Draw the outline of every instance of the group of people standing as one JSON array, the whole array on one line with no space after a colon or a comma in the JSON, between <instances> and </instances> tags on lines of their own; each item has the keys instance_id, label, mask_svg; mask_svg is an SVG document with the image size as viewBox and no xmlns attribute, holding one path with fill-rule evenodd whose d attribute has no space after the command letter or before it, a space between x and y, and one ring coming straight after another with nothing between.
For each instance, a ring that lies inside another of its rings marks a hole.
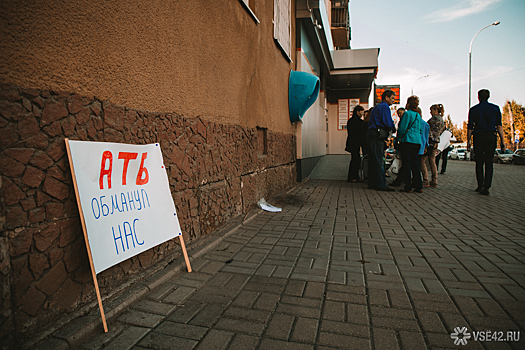
<instances>
[{"instance_id":1,"label":"group of people standing","mask_svg":"<svg viewBox=\"0 0 525 350\"><path fill-rule=\"evenodd\" d=\"M418 96L410 96L405 107L398 110L400 120L397 135L398 151L401 155L402 165L398 178L394 181L393 185L400 185L404 182L403 192L423 192L423 187L430 186L437 187L436 147L444 128L443 114L444 110L442 105L432 105L431 110L432 118L427 122L422 120ZM361 165L360 148L363 147L363 154L368 154L368 188L380 191L396 191L387 185L384 161L385 142L396 130L391 114L390 107L395 101L395 93L391 90L386 90L382 95L382 102L369 111L369 120L362 120L364 109L360 106L356 106L352 115L347 124L348 137L346 150L351 153L348 181L355 182L359 181L359 169ZM427 168L424 164L428 157L431 173L431 180L429 181Z\"/></svg>"},{"instance_id":2,"label":"group of people standing","mask_svg":"<svg viewBox=\"0 0 525 350\"><path fill-rule=\"evenodd\" d=\"M397 151L401 154L402 165L398 176L391 186L399 186L403 184L402 192L413 192L422 193L424 187L437 187L438 171L436 158L440 153L438 145L445 129L444 117L444 108L442 104L435 104L430 107L431 118L427 121L423 121L418 96L409 96L405 108L398 109L399 122L395 141ZM351 153L351 159L347 181L354 182L362 181L359 175L359 170L361 166L361 147L363 155L368 154L368 188L380 191L396 191L387 185L384 161L385 142L396 130L391 114L390 107L394 102L395 94L392 90L386 90L382 95L382 102L367 112L362 106L356 106L347 124L348 135L345 150ZM492 180L492 156L496 143L495 129L497 128L502 140L501 113L497 117L498 107L488 103L488 90L481 90L478 94L480 104L471 108L469 115L468 145L470 143L470 135L474 134L474 151L476 155L476 174L478 181L478 186L476 190L482 194L487 194ZM493 114L489 117L483 117L487 109ZM446 159L443 159L442 170L443 174L446 167ZM430 176L426 165L427 160L430 167Z\"/></svg>"}]
</instances>

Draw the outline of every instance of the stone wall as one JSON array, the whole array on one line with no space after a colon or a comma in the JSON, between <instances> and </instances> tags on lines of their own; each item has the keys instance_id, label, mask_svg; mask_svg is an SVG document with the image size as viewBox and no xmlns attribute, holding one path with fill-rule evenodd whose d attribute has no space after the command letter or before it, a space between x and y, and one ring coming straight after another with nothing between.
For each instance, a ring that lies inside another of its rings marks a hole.
<instances>
[{"instance_id":1,"label":"stone wall","mask_svg":"<svg viewBox=\"0 0 525 350\"><path fill-rule=\"evenodd\" d=\"M295 137L291 135L258 128L248 129L236 125L220 124L167 113L156 113L134 110L96 99L67 93L27 89L1 84L0 89L0 169L1 176L0 197L0 290L2 294L0 340L12 334L27 337L44 328L46 324L91 302L96 298L74 193L64 139L131 143L135 144L160 143L172 192L185 240L190 241L212 232L228 220L251 209L261 197L269 198L294 184L295 178ZM171 240L105 271L97 276L103 296L126 280L179 250L178 240Z\"/></svg>"}]
</instances>

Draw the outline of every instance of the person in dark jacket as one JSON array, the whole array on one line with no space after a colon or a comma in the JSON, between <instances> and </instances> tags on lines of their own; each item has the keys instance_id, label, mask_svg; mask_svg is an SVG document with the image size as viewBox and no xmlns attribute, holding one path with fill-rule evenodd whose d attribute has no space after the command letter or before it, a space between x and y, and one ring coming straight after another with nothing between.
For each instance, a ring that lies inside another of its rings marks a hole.
<instances>
[{"instance_id":1,"label":"person in dark jacket","mask_svg":"<svg viewBox=\"0 0 525 350\"><path fill-rule=\"evenodd\" d=\"M483 195L489 195L489 189L491 186L493 175L493 157L497 142L497 134L499 134L501 151L504 152L506 148L504 140L504 133L502 125L502 117L500 109L498 106L488 102L490 95L489 90L483 89L478 91L478 96L479 104L470 108L468 118L467 143L467 150L470 150L471 142L471 134L473 137L473 141L476 165L476 177L478 185L475 191Z\"/></svg>"},{"instance_id":2,"label":"person in dark jacket","mask_svg":"<svg viewBox=\"0 0 525 350\"><path fill-rule=\"evenodd\" d=\"M362 149L363 157L369 153L368 150L368 145L366 140L366 136L368 129L368 124L373 107L369 109L364 111L363 117L363 121L362 130L361 132L363 136L363 140Z\"/></svg>"},{"instance_id":3,"label":"person in dark jacket","mask_svg":"<svg viewBox=\"0 0 525 350\"><path fill-rule=\"evenodd\" d=\"M390 106L394 103L395 97L395 92L391 90L385 90L382 95L382 102L375 106L370 115L366 137L369 149L369 163L368 186L370 189L374 189L378 191L394 191L396 190L386 185L386 180L383 160L384 156L384 150L385 138L389 138L384 133L396 131L391 115Z\"/></svg>"},{"instance_id":4,"label":"person in dark jacket","mask_svg":"<svg viewBox=\"0 0 525 350\"><path fill-rule=\"evenodd\" d=\"M348 182L357 182L360 180L359 173L361 162L361 157L360 152L364 141L363 128L364 123L362 119L364 108L359 105L354 107L352 116L347 123L347 137L345 150L351 153L351 160L348 173Z\"/></svg>"}]
</instances>

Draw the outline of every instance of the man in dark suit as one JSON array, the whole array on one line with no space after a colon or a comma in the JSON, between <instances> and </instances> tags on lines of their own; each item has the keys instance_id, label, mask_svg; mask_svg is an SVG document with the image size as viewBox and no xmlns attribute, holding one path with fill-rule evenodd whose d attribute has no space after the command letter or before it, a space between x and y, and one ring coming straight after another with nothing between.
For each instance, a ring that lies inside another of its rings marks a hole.
<instances>
[{"instance_id":1,"label":"man in dark suit","mask_svg":"<svg viewBox=\"0 0 525 350\"><path fill-rule=\"evenodd\" d=\"M489 189L491 186L493 175L493 156L496 148L497 138L496 131L500 137L500 146L503 153L505 151L504 134L501 121L502 119L500 108L498 106L488 102L491 93L487 89L478 90L478 96L479 104L470 108L469 113L467 140L467 150L470 150L471 136L473 134L473 139L476 167L476 175L478 186L475 190L483 195L489 195Z\"/></svg>"}]
</instances>

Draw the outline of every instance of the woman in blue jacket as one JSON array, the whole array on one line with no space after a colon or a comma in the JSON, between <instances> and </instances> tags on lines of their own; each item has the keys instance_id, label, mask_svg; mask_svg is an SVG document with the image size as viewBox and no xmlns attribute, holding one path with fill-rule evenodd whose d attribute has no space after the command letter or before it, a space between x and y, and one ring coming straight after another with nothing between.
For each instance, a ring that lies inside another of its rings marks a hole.
<instances>
[{"instance_id":1,"label":"woman in blue jacket","mask_svg":"<svg viewBox=\"0 0 525 350\"><path fill-rule=\"evenodd\" d=\"M405 187L400 191L409 193L412 192L412 187L414 184L414 190L419 193L423 192L422 187L422 181L418 159L418 155L421 145L422 123L422 119L421 115L418 111L419 99L417 96L411 96L407 99L406 110L399 124L397 135L398 135L404 174L400 174L405 182Z\"/></svg>"}]
</instances>

